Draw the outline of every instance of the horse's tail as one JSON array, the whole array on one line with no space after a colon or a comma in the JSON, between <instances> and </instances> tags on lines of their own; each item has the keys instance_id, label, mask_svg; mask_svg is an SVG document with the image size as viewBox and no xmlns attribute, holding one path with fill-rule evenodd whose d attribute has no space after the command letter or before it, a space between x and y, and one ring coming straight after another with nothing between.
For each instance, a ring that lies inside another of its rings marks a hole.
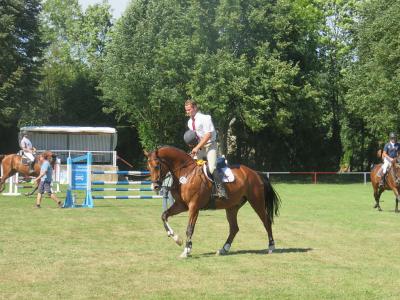
<instances>
[{"instance_id":1,"label":"horse's tail","mask_svg":"<svg viewBox=\"0 0 400 300\"><path fill-rule=\"evenodd\" d=\"M260 174L261 178L262 177L264 184L264 192L266 208L267 216L271 223L272 224L274 220L274 216L278 216L279 214L279 209L281 204L281 200L279 196L272 186L267 176L261 173Z\"/></svg>"},{"instance_id":2,"label":"horse's tail","mask_svg":"<svg viewBox=\"0 0 400 300\"><path fill-rule=\"evenodd\" d=\"M0 163L1 163L3 159L4 159L6 155L0 155Z\"/></svg>"}]
</instances>

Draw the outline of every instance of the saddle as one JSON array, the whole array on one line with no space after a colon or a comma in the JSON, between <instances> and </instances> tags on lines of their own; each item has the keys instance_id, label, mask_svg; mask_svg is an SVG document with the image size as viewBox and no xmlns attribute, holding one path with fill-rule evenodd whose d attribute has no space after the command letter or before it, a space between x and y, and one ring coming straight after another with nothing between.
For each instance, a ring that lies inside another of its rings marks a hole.
<instances>
[{"instance_id":1,"label":"saddle","mask_svg":"<svg viewBox=\"0 0 400 300\"><path fill-rule=\"evenodd\" d=\"M26 156L25 155L22 150L19 154L20 156L21 154L21 163L24 165L28 166L32 163L30 159ZM37 160L36 156L35 155L33 163L34 162L38 161Z\"/></svg>"},{"instance_id":2,"label":"saddle","mask_svg":"<svg viewBox=\"0 0 400 300\"><path fill-rule=\"evenodd\" d=\"M223 182L232 182L236 179L231 169L227 166L226 161L224 157L220 157L218 158L217 159L217 170L220 174L223 180ZM212 190L211 195L209 201L205 207L201 208L201 210L210 210L208 209L215 210L216 208L216 201L218 198L216 188L216 187L213 183L212 188ZM202 169L205 176L210 182L214 182L212 174L210 174L207 164L207 161L199 160L201 161L196 161L198 165L202 166Z\"/></svg>"},{"instance_id":3,"label":"saddle","mask_svg":"<svg viewBox=\"0 0 400 300\"><path fill-rule=\"evenodd\" d=\"M217 160L217 171L222 175L223 181L224 182L228 183L230 182L234 182L235 178L235 177L231 169L226 163L226 161L224 157L218 157ZM215 182L212 178L212 173L211 175L207 166L207 161L201 160L197 160L196 163L201 166L202 166L203 172L208 180L212 182Z\"/></svg>"}]
</instances>

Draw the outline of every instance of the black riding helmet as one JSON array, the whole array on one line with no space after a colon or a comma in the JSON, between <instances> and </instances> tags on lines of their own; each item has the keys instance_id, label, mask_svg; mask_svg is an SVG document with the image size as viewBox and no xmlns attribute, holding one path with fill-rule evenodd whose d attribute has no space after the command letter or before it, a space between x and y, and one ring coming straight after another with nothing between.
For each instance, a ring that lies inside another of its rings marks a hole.
<instances>
[{"instance_id":1,"label":"black riding helmet","mask_svg":"<svg viewBox=\"0 0 400 300\"><path fill-rule=\"evenodd\" d=\"M198 143L197 135L196 135L195 131L191 130L187 130L184 135L184 139L185 143L189 146L196 146Z\"/></svg>"},{"instance_id":2,"label":"black riding helmet","mask_svg":"<svg viewBox=\"0 0 400 300\"><path fill-rule=\"evenodd\" d=\"M397 138L396 133L392 132L389 134L389 138L391 139L395 139L396 141Z\"/></svg>"}]
</instances>

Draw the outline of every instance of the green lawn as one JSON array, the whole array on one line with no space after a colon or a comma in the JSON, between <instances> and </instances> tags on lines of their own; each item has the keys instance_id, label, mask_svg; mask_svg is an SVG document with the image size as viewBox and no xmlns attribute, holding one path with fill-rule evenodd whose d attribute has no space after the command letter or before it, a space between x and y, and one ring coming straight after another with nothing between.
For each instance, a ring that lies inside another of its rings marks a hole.
<instances>
[{"instance_id":1,"label":"green lawn","mask_svg":"<svg viewBox=\"0 0 400 300\"><path fill-rule=\"evenodd\" d=\"M361 184L336 185L322 184L276 184L275 187L282 199L281 215L276 220L273 228L277 249L272 255L265 254L267 243L266 232L248 203L239 212L240 231L231 249L231 254L226 256L214 256L215 251L222 246L229 230L224 211L201 211L194 234L192 258L184 260L177 258L183 250L167 237L160 218L161 212L161 200L95 200L95 209L57 209L50 199L43 199L42 209L34 209L34 198L0 196L0 298L5 299L272 299L398 299L400 294L400 215L394 213L394 196L388 192L383 193L382 213L373 209L372 187ZM170 219L170 224L182 237L186 231L187 213Z\"/></svg>"}]
</instances>

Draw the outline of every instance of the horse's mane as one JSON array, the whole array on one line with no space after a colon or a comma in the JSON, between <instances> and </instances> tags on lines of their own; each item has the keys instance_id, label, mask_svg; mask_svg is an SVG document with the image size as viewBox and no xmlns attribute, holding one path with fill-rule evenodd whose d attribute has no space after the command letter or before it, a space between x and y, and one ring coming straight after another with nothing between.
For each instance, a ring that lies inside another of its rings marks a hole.
<instances>
[{"instance_id":1,"label":"horse's mane","mask_svg":"<svg viewBox=\"0 0 400 300\"><path fill-rule=\"evenodd\" d=\"M174 146L166 145L160 145L162 146L158 146L155 151L153 152L158 151L162 148L171 148L179 152L180 152L188 157L188 158L193 159L188 153Z\"/></svg>"}]
</instances>

